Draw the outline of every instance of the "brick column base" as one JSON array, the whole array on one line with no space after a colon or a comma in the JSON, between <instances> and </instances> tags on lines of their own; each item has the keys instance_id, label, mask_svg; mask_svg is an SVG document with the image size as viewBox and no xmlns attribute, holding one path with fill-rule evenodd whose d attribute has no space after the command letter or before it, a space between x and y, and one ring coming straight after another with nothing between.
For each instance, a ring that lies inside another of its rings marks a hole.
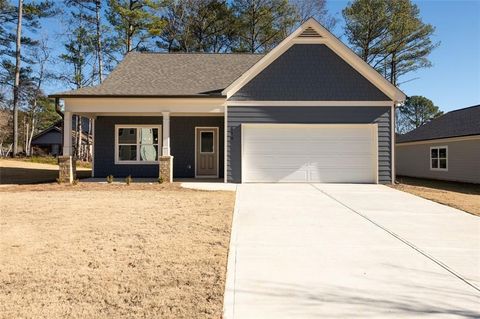
<instances>
[{"instance_id":1,"label":"brick column base","mask_svg":"<svg viewBox=\"0 0 480 319\"><path fill-rule=\"evenodd\" d=\"M73 183L73 182L76 178L76 160L74 157L70 156L59 156L58 158L59 172L59 182L64 183Z\"/></svg>"},{"instance_id":2,"label":"brick column base","mask_svg":"<svg viewBox=\"0 0 480 319\"><path fill-rule=\"evenodd\" d=\"M173 156L161 156L159 162L159 177L162 178L163 182L165 182L169 183L173 182Z\"/></svg>"}]
</instances>

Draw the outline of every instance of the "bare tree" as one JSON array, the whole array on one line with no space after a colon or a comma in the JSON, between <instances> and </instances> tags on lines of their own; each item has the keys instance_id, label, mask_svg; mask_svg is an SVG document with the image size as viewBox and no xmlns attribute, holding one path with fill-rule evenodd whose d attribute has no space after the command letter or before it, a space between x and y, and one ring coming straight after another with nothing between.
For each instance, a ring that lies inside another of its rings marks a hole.
<instances>
[{"instance_id":1,"label":"bare tree","mask_svg":"<svg viewBox=\"0 0 480 319\"><path fill-rule=\"evenodd\" d=\"M21 57L21 39L22 27L23 5L23 0L18 0L18 15L17 24L16 39L15 62L15 74L13 92L13 149L12 153L13 157L17 156L18 150L18 119L19 97L20 71Z\"/></svg>"},{"instance_id":2,"label":"bare tree","mask_svg":"<svg viewBox=\"0 0 480 319\"><path fill-rule=\"evenodd\" d=\"M310 18L314 18L320 22L323 26L330 30L331 30L335 27L337 20L333 17L329 15L328 10L326 5L327 1L325 0L290 0L289 2L296 8L296 12L298 16L298 24L301 24L305 22Z\"/></svg>"}]
</instances>

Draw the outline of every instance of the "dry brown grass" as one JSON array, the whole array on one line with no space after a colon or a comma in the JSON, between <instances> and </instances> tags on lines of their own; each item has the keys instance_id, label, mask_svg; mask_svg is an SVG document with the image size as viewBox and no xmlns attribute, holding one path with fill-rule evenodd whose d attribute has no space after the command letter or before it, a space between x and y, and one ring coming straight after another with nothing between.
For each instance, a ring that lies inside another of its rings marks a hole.
<instances>
[{"instance_id":1,"label":"dry brown grass","mask_svg":"<svg viewBox=\"0 0 480 319\"><path fill-rule=\"evenodd\" d=\"M398 183L392 187L442 204L456 208L480 217L480 185L452 182L431 180L403 177L397 179Z\"/></svg>"},{"instance_id":2,"label":"dry brown grass","mask_svg":"<svg viewBox=\"0 0 480 319\"><path fill-rule=\"evenodd\" d=\"M234 198L234 192L206 192L182 189L177 186L147 184L117 185L81 183L75 186L50 184L0 187L0 318L221 318L227 254Z\"/></svg>"}]
</instances>

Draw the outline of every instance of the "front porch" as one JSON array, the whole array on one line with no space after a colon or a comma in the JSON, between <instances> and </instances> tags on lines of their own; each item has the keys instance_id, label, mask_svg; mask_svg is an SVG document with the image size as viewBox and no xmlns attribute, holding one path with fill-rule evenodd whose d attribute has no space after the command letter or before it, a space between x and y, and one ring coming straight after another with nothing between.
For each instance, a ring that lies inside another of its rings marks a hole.
<instances>
[{"instance_id":1,"label":"front porch","mask_svg":"<svg viewBox=\"0 0 480 319\"><path fill-rule=\"evenodd\" d=\"M98 99L104 104L108 101L107 107L98 106L86 99L66 99L65 104L63 133L64 137L63 156L59 161L61 173L68 175L64 180L73 181L75 173L69 166L73 166L72 149L72 116L77 115L91 118L93 123L93 147L92 178L105 178L110 175L117 179L129 176L133 178L162 178L164 182L171 182L176 178L224 179L225 164L225 119L222 106L215 98L215 103L189 106L181 106L182 113L177 106L169 106L172 110L157 112L162 108L161 103L156 108L148 98L147 102L136 108L146 112L112 112L115 104L121 110L128 99ZM79 100L86 100L82 105ZM204 112L191 112L195 110Z\"/></svg>"}]
</instances>

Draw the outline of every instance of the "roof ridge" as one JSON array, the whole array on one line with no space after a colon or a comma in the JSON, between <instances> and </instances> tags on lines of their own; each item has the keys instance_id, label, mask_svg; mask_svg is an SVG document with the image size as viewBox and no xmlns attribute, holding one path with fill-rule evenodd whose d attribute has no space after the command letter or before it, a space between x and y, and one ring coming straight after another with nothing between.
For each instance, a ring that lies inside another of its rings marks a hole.
<instances>
[{"instance_id":1,"label":"roof ridge","mask_svg":"<svg viewBox=\"0 0 480 319\"><path fill-rule=\"evenodd\" d=\"M132 54L145 54L166 55L238 55L253 56L257 55L260 56L265 55L265 53L261 53L239 52L226 52L222 53L218 52L178 52L180 51L172 52L166 52L144 51L132 51L127 54L127 55Z\"/></svg>"},{"instance_id":2,"label":"roof ridge","mask_svg":"<svg viewBox=\"0 0 480 319\"><path fill-rule=\"evenodd\" d=\"M466 110L472 108L480 107L480 104L476 105L472 105L474 106L465 107L460 109L453 110L446 113L445 114L453 113L454 112Z\"/></svg>"}]
</instances>

